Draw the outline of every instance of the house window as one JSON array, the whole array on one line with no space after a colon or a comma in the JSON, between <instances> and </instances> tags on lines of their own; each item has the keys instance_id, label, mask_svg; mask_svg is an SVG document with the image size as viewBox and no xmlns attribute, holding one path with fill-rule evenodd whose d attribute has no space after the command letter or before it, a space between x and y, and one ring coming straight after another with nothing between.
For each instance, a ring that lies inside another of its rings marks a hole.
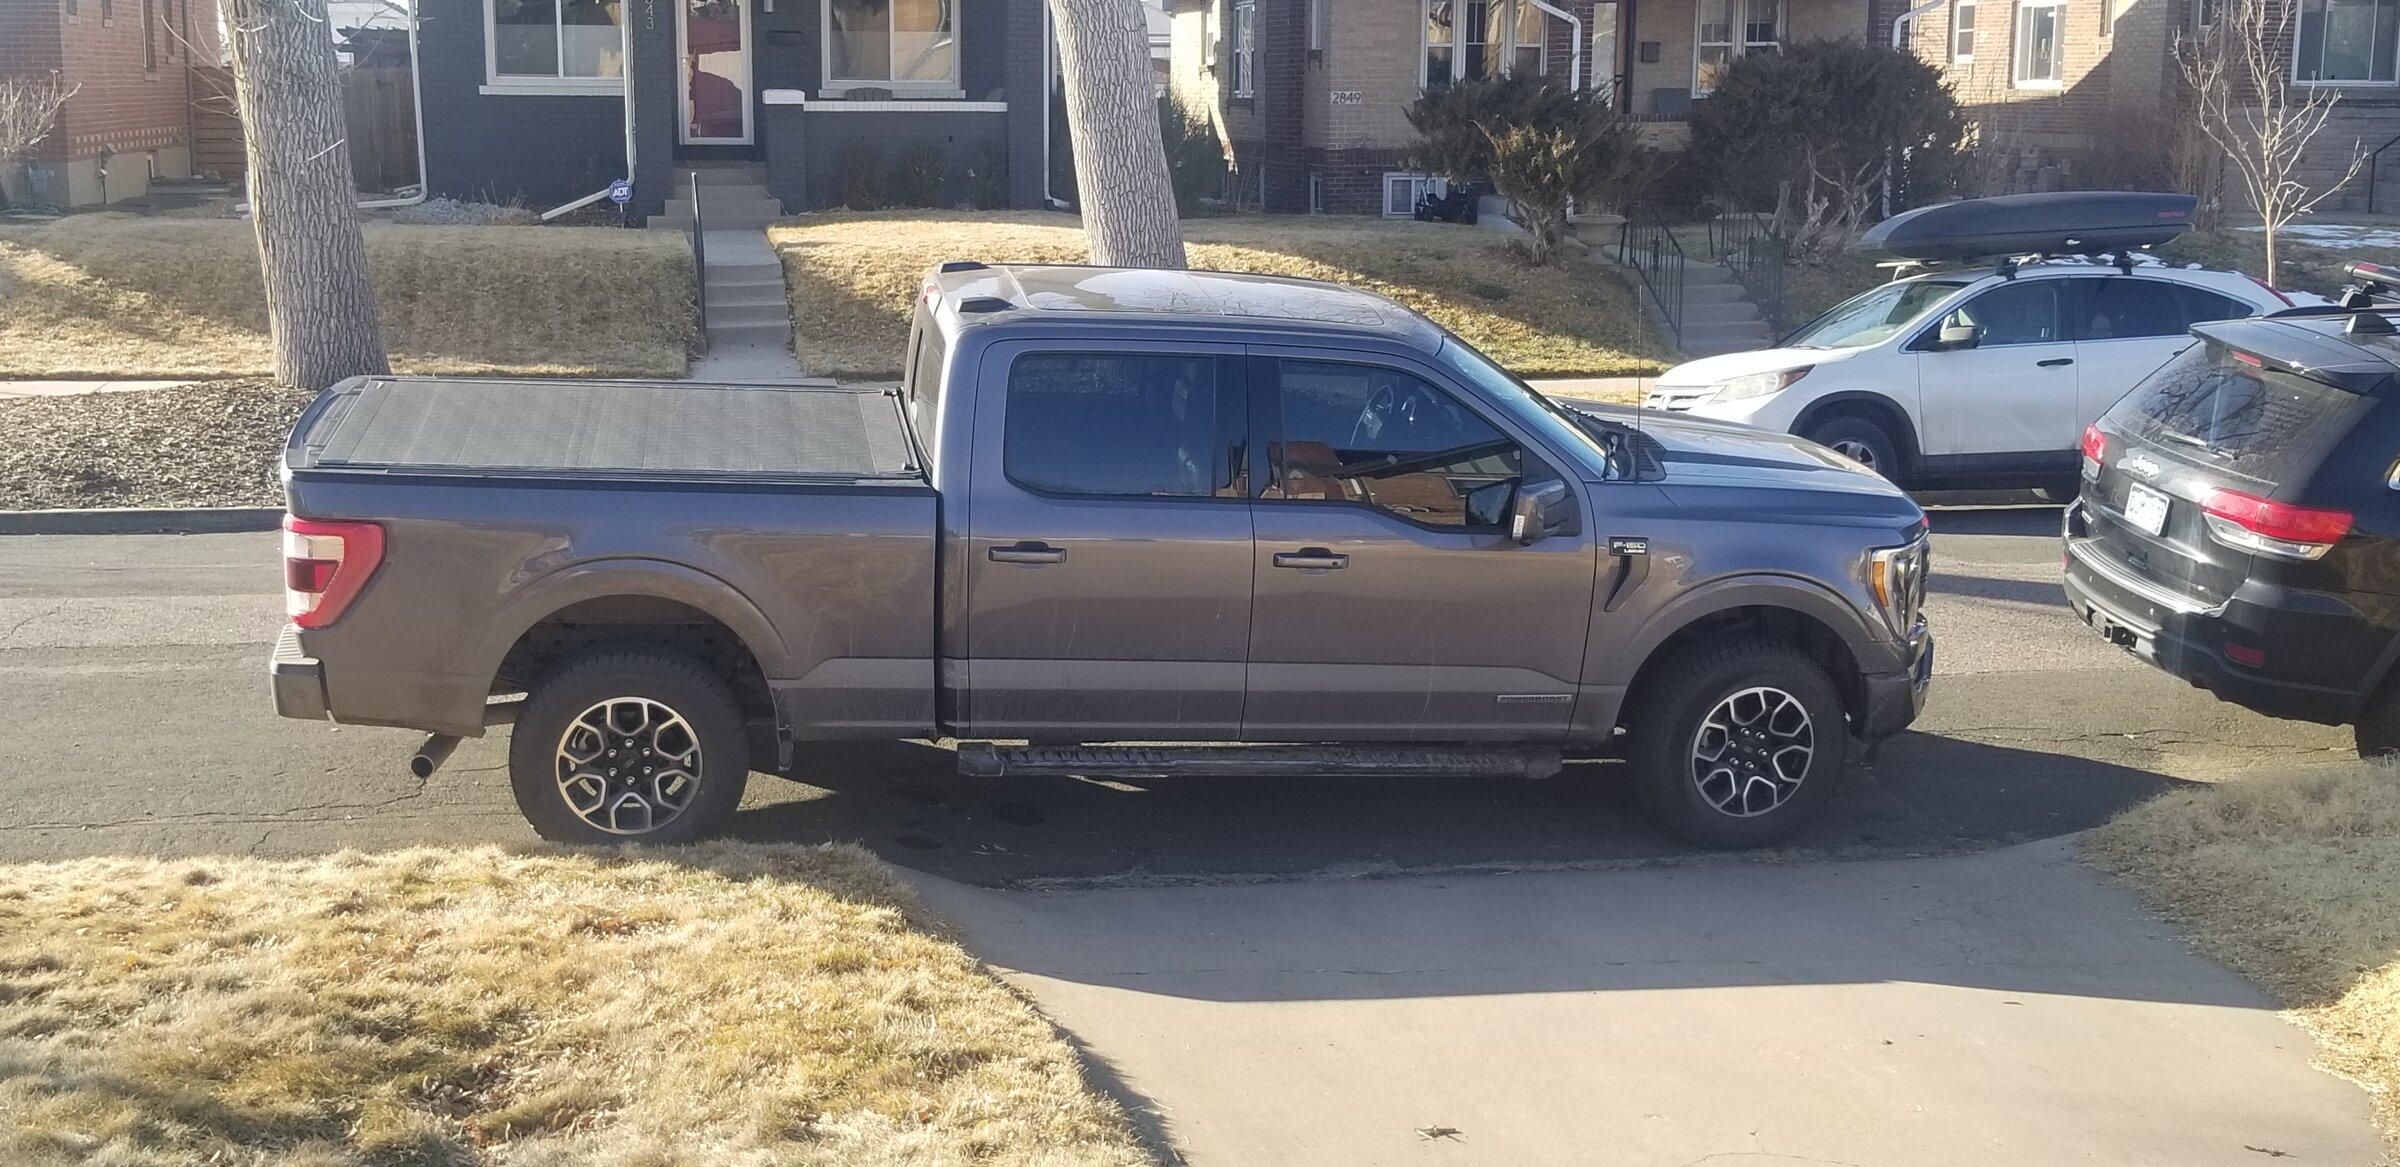
<instances>
[{"instance_id":1,"label":"house window","mask_svg":"<svg viewBox=\"0 0 2400 1167\"><path fill-rule=\"evenodd\" d=\"M63 0L63 13L69 21L79 20L79 5L78 0Z\"/></svg>"},{"instance_id":2,"label":"house window","mask_svg":"<svg viewBox=\"0 0 2400 1167\"><path fill-rule=\"evenodd\" d=\"M1951 34L1951 56L1955 63L1970 63L1974 60L1976 0L1959 0L1954 6Z\"/></svg>"},{"instance_id":3,"label":"house window","mask_svg":"<svg viewBox=\"0 0 2400 1167\"><path fill-rule=\"evenodd\" d=\"M141 17L142 46L145 73L156 75L158 67L158 56L156 6L159 0L142 0Z\"/></svg>"},{"instance_id":4,"label":"house window","mask_svg":"<svg viewBox=\"0 0 2400 1167\"><path fill-rule=\"evenodd\" d=\"M956 0L826 0L826 75L831 85L956 88L959 78L956 27Z\"/></svg>"},{"instance_id":5,"label":"house window","mask_svg":"<svg viewBox=\"0 0 2400 1167\"><path fill-rule=\"evenodd\" d=\"M1413 218L1418 203L1427 193L1441 198L1448 194L1446 181L1430 175L1394 172L1383 175L1384 192L1383 213L1386 218Z\"/></svg>"},{"instance_id":6,"label":"house window","mask_svg":"<svg viewBox=\"0 0 2400 1167\"><path fill-rule=\"evenodd\" d=\"M1723 71L1739 56L1780 51L1780 0L1703 0L1697 5L1693 92L1696 97L1712 92Z\"/></svg>"},{"instance_id":7,"label":"house window","mask_svg":"<svg viewBox=\"0 0 2400 1167\"><path fill-rule=\"evenodd\" d=\"M1420 0L1424 19L1421 88L1439 90L1459 80L1489 80L1508 73L1546 73L1547 16L1526 0Z\"/></svg>"},{"instance_id":8,"label":"house window","mask_svg":"<svg viewBox=\"0 0 2400 1167\"><path fill-rule=\"evenodd\" d=\"M2063 84L2064 0L2021 0L2016 15L2014 58L2012 79L2015 86L2021 88L2057 88Z\"/></svg>"},{"instance_id":9,"label":"house window","mask_svg":"<svg viewBox=\"0 0 2400 1167\"><path fill-rule=\"evenodd\" d=\"M2395 79L2394 49L2400 45L2400 0L2299 0L2299 21L2294 50L2294 80L2301 83L2392 83Z\"/></svg>"},{"instance_id":10,"label":"house window","mask_svg":"<svg viewBox=\"0 0 2400 1167\"><path fill-rule=\"evenodd\" d=\"M1234 0L1232 8L1232 27L1233 31L1231 93L1236 97L1251 97L1255 89L1256 39L1256 0Z\"/></svg>"},{"instance_id":11,"label":"house window","mask_svg":"<svg viewBox=\"0 0 2400 1167\"><path fill-rule=\"evenodd\" d=\"M1592 88L1607 96L1611 103L1615 103L1620 61L1619 18L1618 4L1613 0L1602 0L1594 5L1592 21L1592 40L1590 58Z\"/></svg>"},{"instance_id":12,"label":"house window","mask_svg":"<svg viewBox=\"0 0 2400 1167\"><path fill-rule=\"evenodd\" d=\"M620 78L623 74L622 38L617 25L619 6L616 0L485 0L489 80L496 85Z\"/></svg>"}]
</instances>

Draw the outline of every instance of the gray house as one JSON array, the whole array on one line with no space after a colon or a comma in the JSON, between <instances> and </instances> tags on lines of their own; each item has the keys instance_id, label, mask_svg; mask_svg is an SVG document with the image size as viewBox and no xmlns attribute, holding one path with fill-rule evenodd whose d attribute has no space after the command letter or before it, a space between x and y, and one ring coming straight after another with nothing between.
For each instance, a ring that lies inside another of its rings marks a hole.
<instances>
[{"instance_id":1,"label":"gray house","mask_svg":"<svg viewBox=\"0 0 2400 1167\"><path fill-rule=\"evenodd\" d=\"M419 0L419 76L427 187L432 195L552 207L593 194L632 170L634 211L660 214L685 168L748 169L788 211L818 208L840 201L845 168L886 165L901 151L931 147L941 159L945 202L1001 191L1010 207L1043 206L1051 77L1043 0Z\"/></svg>"}]
</instances>

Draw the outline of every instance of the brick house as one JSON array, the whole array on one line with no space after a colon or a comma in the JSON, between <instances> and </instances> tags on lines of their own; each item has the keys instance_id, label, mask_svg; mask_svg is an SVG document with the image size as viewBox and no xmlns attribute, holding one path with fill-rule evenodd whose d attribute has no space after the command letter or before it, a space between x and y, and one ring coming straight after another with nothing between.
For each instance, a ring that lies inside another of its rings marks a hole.
<instances>
[{"instance_id":1,"label":"brick house","mask_svg":"<svg viewBox=\"0 0 2400 1167\"><path fill-rule=\"evenodd\" d=\"M1186 108L1211 120L1233 153L1237 197L1276 211L1405 214L1427 179L1404 172L1400 162L1414 135L1403 112L1424 90L1456 79L1532 71L1611 94L1620 105L1652 125L1651 138L1669 148L1685 139L1684 123L1726 62L1746 53L1770 52L1795 39L1854 37L1889 28L1896 0L1281 0L1167 0L1172 19L1172 91Z\"/></svg>"},{"instance_id":2,"label":"brick house","mask_svg":"<svg viewBox=\"0 0 2400 1167\"><path fill-rule=\"evenodd\" d=\"M0 175L10 197L67 206L88 206L144 196L152 181L192 177L193 69L219 63L218 21L214 0L0 0L0 76L58 75L77 90L63 108L56 131L37 149L33 164L47 176L46 190L28 190L25 172Z\"/></svg>"}]
</instances>

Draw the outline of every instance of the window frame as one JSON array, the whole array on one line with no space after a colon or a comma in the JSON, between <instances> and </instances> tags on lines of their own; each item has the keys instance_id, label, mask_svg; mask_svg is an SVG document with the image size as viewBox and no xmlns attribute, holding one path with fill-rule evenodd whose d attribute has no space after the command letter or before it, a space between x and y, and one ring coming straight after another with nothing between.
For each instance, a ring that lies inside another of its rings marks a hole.
<instances>
[{"instance_id":1,"label":"window frame","mask_svg":"<svg viewBox=\"0 0 2400 1167\"><path fill-rule=\"evenodd\" d=\"M1418 93L1428 92L1432 81L1430 54L1435 47L1446 47L1450 50L1448 86L1468 78L1464 75L1467 42L1464 9L1469 0L1416 0L1418 7L1417 18L1420 41L1417 55ZM1526 0L1487 0L1490 4L1510 9L1509 17L1501 22L1505 37L1498 46L1482 41L1486 53L1503 66L1492 76L1503 77L1513 74L1516 52L1521 46L1517 38L1517 26L1526 8L1539 13L1545 33L1540 42L1542 57L1541 75L1549 76L1548 23L1554 17ZM1431 39L1432 7L1438 3L1447 3L1454 12L1450 26L1451 40L1438 44Z\"/></svg>"},{"instance_id":2,"label":"window frame","mask_svg":"<svg viewBox=\"0 0 2400 1167\"><path fill-rule=\"evenodd\" d=\"M2015 288L2029 286L2051 286L2054 328L2060 334L2050 339L1991 343L1978 342L1970 352L1994 348L2013 348L2077 343L2068 336L2066 297L2075 292L2067 286L2073 277L2055 277L2029 280L2019 277L1984 286L1963 289L1952 298L1939 305L1905 347L1904 351L1923 353L1941 351L1934 348L1944 321L1987 296Z\"/></svg>"},{"instance_id":3,"label":"window frame","mask_svg":"<svg viewBox=\"0 0 2400 1167\"><path fill-rule=\"evenodd\" d=\"M1380 504L1346 499L1286 498L1280 494L1283 480L1272 450L1285 440L1280 365L1285 362L1356 367L1412 377L1444 395L1516 447L1520 455L1519 490L1531 482L1570 479L1555 468L1556 457L1511 424L1472 392L1437 370L1349 352L1253 348L1245 375L1250 422L1247 444L1250 462L1248 501L1286 506L1347 508L1379 515L1420 531L1453 536L1490 537L1507 533L1507 519L1495 526L1445 525L1424 522Z\"/></svg>"},{"instance_id":4,"label":"window frame","mask_svg":"<svg viewBox=\"0 0 2400 1167\"><path fill-rule=\"evenodd\" d=\"M2025 90L2055 90L2064 88L2069 25L2067 17L2068 0L2016 0L2012 23L2011 64L2011 87ZM2056 76L2040 78L2026 76L2031 39L2028 35L2027 20L2037 11L2046 11L2052 23L2052 69Z\"/></svg>"},{"instance_id":5,"label":"window frame","mask_svg":"<svg viewBox=\"0 0 2400 1167\"><path fill-rule=\"evenodd\" d=\"M1975 44L1980 29L1972 20L1979 15L1979 0L1953 0L1949 33L1949 60L1955 64L1972 64L1975 60ZM1960 12L1968 13L1968 22L1962 23ZM1960 50L1960 37L1965 36L1965 51Z\"/></svg>"},{"instance_id":6,"label":"window frame","mask_svg":"<svg viewBox=\"0 0 2400 1167\"><path fill-rule=\"evenodd\" d=\"M820 79L819 96L829 98L838 97L854 89L882 89L891 91L896 98L919 99L962 99L966 96L963 80L965 45L963 15L965 0L937 0L948 7L951 26L951 70L948 78L934 81L913 81L840 78L835 77L832 53L831 0L814 0L819 10ZM891 33L890 22L896 18L897 0L886 0L887 72L891 72L890 40L898 34ZM756 63L754 59L752 69L755 85Z\"/></svg>"},{"instance_id":7,"label":"window frame","mask_svg":"<svg viewBox=\"0 0 2400 1167\"><path fill-rule=\"evenodd\" d=\"M486 95L506 94L591 95L617 95L623 92L623 69L628 62L620 62L620 73L615 76L574 76L563 73L567 55L564 40L564 0L549 0L553 9L554 75L502 74L497 69L497 0L478 0L482 15L484 48L484 83L480 91ZM617 17L614 27L622 30L628 16L624 0L601 0L617 6Z\"/></svg>"},{"instance_id":8,"label":"window frame","mask_svg":"<svg viewBox=\"0 0 2400 1167\"><path fill-rule=\"evenodd\" d=\"M1248 99L1256 96L1256 0L1230 0L1229 22L1229 95L1236 99Z\"/></svg>"},{"instance_id":9,"label":"window frame","mask_svg":"<svg viewBox=\"0 0 2400 1167\"><path fill-rule=\"evenodd\" d=\"M1002 405L995 462L1002 480L1027 496L1055 502L1127 502L1172 505L1208 504L1248 506L1255 496L1254 469L1258 460L1251 441L1255 408L1247 382L1251 369L1239 346L1164 343L1099 346L1066 342L1056 345L1026 346L1007 353L1000 374ZM1014 377L1019 363L1031 359L1078 356L1115 359L1158 358L1211 361L1217 367L1215 449L1232 444L1228 465L1232 485L1206 495L1116 494L1060 491L1027 483L1010 467L1007 420L1014 403Z\"/></svg>"},{"instance_id":10,"label":"window frame","mask_svg":"<svg viewBox=\"0 0 2400 1167\"><path fill-rule=\"evenodd\" d=\"M1723 0L1735 8L1728 34L1736 38L1725 41L1703 41L1702 33L1708 0L1700 0L1694 7L1690 85L1692 97L1701 99L1713 91L1713 87L1704 87L1702 82L1701 51L1706 48L1723 48L1727 50L1726 66L1755 51L1780 51L1788 38L1788 0L1774 0L1776 39L1768 41L1748 40L1748 9L1750 0Z\"/></svg>"},{"instance_id":11,"label":"window frame","mask_svg":"<svg viewBox=\"0 0 2400 1167\"><path fill-rule=\"evenodd\" d=\"M2383 32L2388 47L2393 50L2387 61L2395 76L2381 79L2347 79L2305 78L2301 76L2303 29L2308 16L2305 0L2293 0L2291 35L2288 51L2291 61L2291 83L2297 86L2312 87L2400 88L2400 5L2392 5L2392 28ZM2323 60L2325 40L2320 36L2318 58L2321 69ZM2200 10L2195 14L2214 14L2212 7ZM2195 4L2204 4L2207 0L2195 0Z\"/></svg>"},{"instance_id":12,"label":"window frame","mask_svg":"<svg viewBox=\"0 0 2400 1167\"><path fill-rule=\"evenodd\" d=\"M1447 179L1422 172L1392 171L1380 174L1382 217L1388 219L1414 219L1416 201L1422 197L1428 187L1438 186L1443 197L1448 195ZM1410 182L1412 194L1408 206L1395 213L1390 202L1392 187L1397 180Z\"/></svg>"}]
</instances>

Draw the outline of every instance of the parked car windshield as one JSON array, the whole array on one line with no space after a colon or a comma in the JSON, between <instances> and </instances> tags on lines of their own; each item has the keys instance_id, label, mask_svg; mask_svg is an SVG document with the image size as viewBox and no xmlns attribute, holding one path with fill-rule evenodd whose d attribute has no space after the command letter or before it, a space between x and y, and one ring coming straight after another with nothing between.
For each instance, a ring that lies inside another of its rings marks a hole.
<instances>
[{"instance_id":1,"label":"parked car windshield","mask_svg":"<svg viewBox=\"0 0 2400 1167\"><path fill-rule=\"evenodd\" d=\"M1782 347L1822 349L1876 345L1903 329L1972 281L1930 279L1886 284L1863 293L1831 309L1792 335Z\"/></svg>"}]
</instances>

